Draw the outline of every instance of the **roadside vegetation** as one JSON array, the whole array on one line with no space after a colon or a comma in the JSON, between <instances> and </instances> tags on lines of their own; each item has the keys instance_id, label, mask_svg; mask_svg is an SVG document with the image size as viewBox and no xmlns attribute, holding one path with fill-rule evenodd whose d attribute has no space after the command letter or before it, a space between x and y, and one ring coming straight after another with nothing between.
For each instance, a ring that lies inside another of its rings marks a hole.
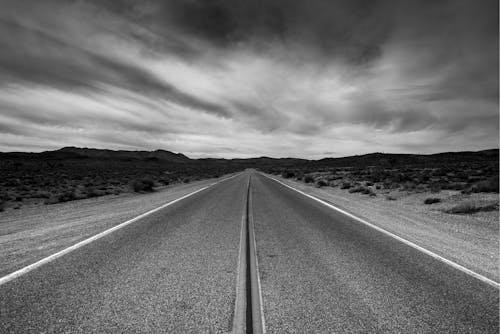
<instances>
[{"instance_id":1,"label":"roadside vegetation","mask_svg":"<svg viewBox=\"0 0 500 334\"><path fill-rule=\"evenodd\" d=\"M471 201L466 201L464 202L459 204L445 211L445 212L455 214L471 214L483 211L483 212L494 211L498 211L499 209L499 204L498 202L486 204L483 204L475 203Z\"/></svg>"},{"instance_id":2,"label":"roadside vegetation","mask_svg":"<svg viewBox=\"0 0 500 334\"><path fill-rule=\"evenodd\" d=\"M421 204L431 207L442 204L448 196L459 194L464 202L452 208L443 209L443 212L454 214L463 214L498 210L498 203L474 203L469 200L468 196L472 194L487 193L499 193L499 174L498 151L488 155L484 155L465 157L456 156L452 159L443 159L431 156L418 156L423 158L411 160L402 158L365 160L359 159L353 163L351 156L345 163L350 165L330 167L319 164L305 164L301 166L289 166L281 168L270 168L264 171L285 178L303 182L321 188L325 187L338 188L345 191L373 197L380 195L388 201L395 201L400 197L410 194L430 194L427 198L423 199Z\"/></svg>"},{"instance_id":3,"label":"roadside vegetation","mask_svg":"<svg viewBox=\"0 0 500 334\"><path fill-rule=\"evenodd\" d=\"M459 152L430 155L390 154L378 153L341 158L328 158L320 160L308 160L291 158L275 159L266 157L246 159L191 159L181 154L158 150L153 152L141 151L114 151L71 147L59 150L39 153L0 153L0 211L19 208L27 204L52 204L107 195L116 195L127 192L136 193L147 193L175 183L187 183L203 179L217 177L249 168L253 168L320 188L338 188L350 193L396 201L406 194L416 193L429 194L418 203L433 208L441 206L445 200L444 192L456 192L466 197L475 194L499 192L499 149L476 152Z\"/></svg>"},{"instance_id":4,"label":"roadside vegetation","mask_svg":"<svg viewBox=\"0 0 500 334\"><path fill-rule=\"evenodd\" d=\"M433 197L429 197L424 200L424 204L428 205L438 203L442 202L440 198Z\"/></svg>"},{"instance_id":5,"label":"roadside vegetation","mask_svg":"<svg viewBox=\"0 0 500 334\"><path fill-rule=\"evenodd\" d=\"M241 166L227 166L214 163L175 163L167 161L148 159L98 159L94 158L78 159L37 159L11 158L9 159L0 159L0 172L2 176L0 180L0 212L9 209L19 208L25 205L47 205L107 195L117 195L121 193L145 193L152 192L156 189L177 183L187 183L198 180L217 177L240 170Z\"/></svg>"}]
</instances>

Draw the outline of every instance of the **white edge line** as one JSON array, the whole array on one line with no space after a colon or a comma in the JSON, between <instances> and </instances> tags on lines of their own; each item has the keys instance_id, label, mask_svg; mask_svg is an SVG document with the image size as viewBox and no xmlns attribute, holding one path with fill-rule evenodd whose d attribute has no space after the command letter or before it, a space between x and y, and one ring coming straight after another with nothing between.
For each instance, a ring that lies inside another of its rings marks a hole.
<instances>
[{"instance_id":1,"label":"white edge line","mask_svg":"<svg viewBox=\"0 0 500 334\"><path fill-rule=\"evenodd\" d=\"M260 174L268 178L273 180L303 195L321 203L363 224L368 226L393 238L428 255L451 266L452 267L496 288L500 290L500 283L492 280L463 266L441 256L414 243L382 228L372 224L356 216L320 199L314 196L308 194L291 186L290 186L279 180L264 174Z\"/></svg>"},{"instance_id":2,"label":"white edge line","mask_svg":"<svg viewBox=\"0 0 500 334\"><path fill-rule=\"evenodd\" d=\"M122 223L97 234L51 255L25 267L20 269L0 278L0 286L21 276L37 268L79 248L105 236L132 223L173 204L193 195L221 182L231 179L241 174L242 173L237 174L210 184L195 191L187 194L181 197L171 201Z\"/></svg>"}]
</instances>

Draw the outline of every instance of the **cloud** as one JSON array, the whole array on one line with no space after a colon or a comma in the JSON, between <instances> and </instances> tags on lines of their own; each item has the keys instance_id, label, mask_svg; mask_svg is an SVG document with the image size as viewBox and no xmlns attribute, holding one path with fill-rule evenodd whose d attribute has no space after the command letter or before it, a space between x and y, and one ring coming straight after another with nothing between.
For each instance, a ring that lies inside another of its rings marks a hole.
<instances>
[{"instance_id":1,"label":"cloud","mask_svg":"<svg viewBox=\"0 0 500 334\"><path fill-rule=\"evenodd\" d=\"M140 92L155 98L161 97L189 107L216 114L222 117L230 116L222 107L183 92L167 82L156 77L153 73L118 58L92 51L78 45L78 39L70 42L35 27L15 21L0 19L0 46L4 51L0 55L0 75L4 76L3 82L10 82L21 81L61 88L91 89L96 90L100 84L112 85ZM77 36L80 40L84 36Z\"/></svg>"},{"instance_id":2,"label":"cloud","mask_svg":"<svg viewBox=\"0 0 500 334\"><path fill-rule=\"evenodd\" d=\"M172 0L14 1L6 0L0 15L0 133L7 138L1 146L1 150L28 149L38 150L66 145L120 148L170 149L194 156L297 156L321 158L329 152L340 155L377 151L414 152L489 148L498 146L498 2L490 0L386 1L304 1L272 0L261 2L218 0Z\"/></svg>"}]
</instances>

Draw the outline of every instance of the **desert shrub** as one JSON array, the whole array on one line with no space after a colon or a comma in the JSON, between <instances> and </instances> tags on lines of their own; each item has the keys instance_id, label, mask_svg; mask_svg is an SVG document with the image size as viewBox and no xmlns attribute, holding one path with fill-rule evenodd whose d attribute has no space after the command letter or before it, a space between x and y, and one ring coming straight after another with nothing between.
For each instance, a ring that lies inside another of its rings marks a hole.
<instances>
[{"instance_id":1,"label":"desert shrub","mask_svg":"<svg viewBox=\"0 0 500 334\"><path fill-rule=\"evenodd\" d=\"M480 207L480 211L495 211L499 210L499 203L497 202L498 203L493 203L481 206Z\"/></svg>"},{"instance_id":2,"label":"desert shrub","mask_svg":"<svg viewBox=\"0 0 500 334\"><path fill-rule=\"evenodd\" d=\"M165 178L161 179L160 178L159 182L166 186L169 185L170 181L167 179L163 179Z\"/></svg>"},{"instance_id":3,"label":"desert shrub","mask_svg":"<svg viewBox=\"0 0 500 334\"><path fill-rule=\"evenodd\" d=\"M445 189L456 190L463 190L466 188L467 184L462 182L450 182L450 183L443 185L444 190Z\"/></svg>"},{"instance_id":4,"label":"desert shrub","mask_svg":"<svg viewBox=\"0 0 500 334\"><path fill-rule=\"evenodd\" d=\"M376 193L370 188L365 186L359 185L357 185L350 189L349 188L349 193L359 193L372 196L372 197L376 196Z\"/></svg>"},{"instance_id":5,"label":"desert shrub","mask_svg":"<svg viewBox=\"0 0 500 334\"><path fill-rule=\"evenodd\" d=\"M352 185L350 182L344 181L346 182L342 182L341 187L341 189L349 189L353 186Z\"/></svg>"},{"instance_id":6,"label":"desert shrub","mask_svg":"<svg viewBox=\"0 0 500 334\"><path fill-rule=\"evenodd\" d=\"M403 188L405 190L410 191L415 189L416 187L415 183L410 181L408 181L404 183Z\"/></svg>"},{"instance_id":7,"label":"desert shrub","mask_svg":"<svg viewBox=\"0 0 500 334\"><path fill-rule=\"evenodd\" d=\"M385 180L384 179L383 185L385 189L395 189L399 188L400 185L396 182L391 182L393 181L389 178Z\"/></svg>"},{"instance_id":8,"label":"desert shrub","mask_svg":"<svg viewBox=\"0 0 500 334\"><path fill-rule=\"evenodd\" d=\"M3 212L5 209L6 203L5 201L0 199L0 212Z\"/></svg>"},{"instance_id":9,"label":"desert shrub","mask_svg":"<svg viewBox=\"0 0 500 334\"><path fill-rule=\"evenodd\" d=\"M424 204L428 205L441 202L441 199L439 198L433 197L429 197L431 198L427 198L424 200Z\"/></svg>"},{"instance_id":10,"label":"desert shrub","mask_svg":"<svg viewBox=\"0 0 500 334\"><path fill-rule=\"evenodd\" d=\"M15 199L16 202L20 202L24 199L20 196L16 196Z\"/></svg>"},{"instance_id":11,"label":"desert shrub","mask_svg":"<svg viewBox=\"0 0 500 334\"><path fill-rule=\"evenodd\" d=\"M376 187L377 190L379 190L383 187L381 185L377 184Z\"/></svg>"},{"instance_id":12,"label":"desert shrub","mask_svg":"<svg viewBox=\"0 0 500 334\"><path fill-rule=\"evenodd\" d=\"M102 195L102 192L98 191L95 187L91 186L87 186L86 188L85 186L85 191L88 198L90 198L97 197Z\"/></svg>"},{"instance_id":13,"label":"desert shrub","mask_svg":"<svg viewBox=\"0 0 500 334\"><path fill-rule=\"evenodd\" d=\"M417 193L418 192L425 192L427 189L425 185L423 184L418 184L415 189Z\"/></svg>"},{"instance_id":14,"label":"desert shrub","mask_svg":"<svg viewBox=\"0 0 500 334\"><path fill-rule=\"evenodd\" d=\"M372 189L368 187L363 187L363 190L361 192L362 194L369 195L373 197L374 196L376 196L376 192L375 194Z\"/></svg>"},{"instance_id":15,"label":"desert shrub","mask_svg":"<svg viewBox=\"0 0 500 334\"><path fill-rule=\"evenodd\" d=\"M52 196L50 197L44 201L44 204L47 205L59 203L59 201L57 197L58 196Z\"/></svg>"},{"instance_id":16,"label":"desert shrub","mask_svg":"<svg viewBox=\"0 0 500 334\"><path fill-rule=\"evenodd\" d=\"M470 214L475 213L481 211L493 211L498 210L498 202L485 205L479 205L474 203L470 201L467 201L459 204L447 210L445 210L446 213L457 214Z\"/></svg>"},{"instance_id":17,"label":"desert shrub","mask_svg":"<svg viewBox=\"0 0 500 334\"><path fill-rule=\"evenodd\" d=\"M329 181L333 181L338 180L343 178L342 176L338 175L330 175L328 178Z\"/></svg>"},{"instance_id":18,"label":"desert shrub","mask_svg":"<svg viewBox=\"0 0 500 334\"><path fill-rule=\"evenodd\" d=\"M76 199L76 195L75 192L70 190L71 191L66 191L58 195L57 198L58 202L64 202L71 201Z\"/></svg>"},{"instance_id":19,"label":"desert shrub","mask_svg":"<svg viewBox=\"0 0 500 334\"><path fill-rule=\"evenodd\" d=\"M37 192L35 196L32 197L39 198L49 198L50 196L50 194L48 192L44 191L41 191Z\"/></svg>"},{"instance_id":20,"label":"desert shrub","mask_svg":"<svg viewBox=\"0 0 500 334\"><path fill-rule=\"evenodd\" d=\"M387 200L392 201L396 200L396 197L395 197L391 195L386 195L385 198Z\"/></svg>"},{"instance_id":21,"label":"desert shrub","mask_svg":"<svg viewBox=\"0 0 500 334\"><path fill-rule=\"evenodd\" d=\"M489 192L498 193L499 191L499 179L498 175L493 177L489 178L486 180L477 182L471 187L471 191L476 193L480 192L484 192L488 193Z\"/></svg>"},{"instance_id":22,"label":"desert shrub","mask_svg":"<svg viewBox=\"0 0 500 334\"><path fill-rule=\"evenodd\" d=\"M325 180L321 179L316 182L317 187L322 188L320 187L328 186L328 184Z\"/></svg>"},{"instance_id":23,"label":"desert shrub","mask_svg":"<svg viewBox=\"0 0 500 334\"><path fill-rule=\"evenodd\" d=\"M291 171L283 171L282 173L282 177L285 178L291 178L295 176L295 173Z\"/></svg>"},{"instance_id":24,"label":"desert shrub","mask_svg":"<svg viewBox=\"0 0 500 334\"><path fill-rule=\"evenodd\" d=\"M131 185L134 192L152 192L153 190L154 182L152 179L148 178L143 178L141 179L132 181Z\"/></svg>"},{"instance_id":25,"label":"desert shrub","mask_svg":"<svg viewBox=\"0 0 500 334\"><path fill-rule=\"evenodd\" d=\"M188 178L184 178L183 181L183 183L189 183L191 180Z\"/></svg>"},{"instance_id":26,"label":"desert shrub","mask_svg":"<svg viewBox=\"0 0 500 334\"><path fill-rule=\"evenodd\" d=\"M368 181L367 183L366 181L366 186L372 186L375 184L372 182Z\"/></svg>"},{"instance_id":27,"label":"desert shrub","mask_svg":"<svg viewBox=\"0 0 500 334\"><path fill-rule=\"evenodd\" d=\"M310 183L314 182L314 178L313 177L309 175L305 175L303 179L305 183Z\"/></svg>"},{"instance_id":28,"label":"desert shrub","mask_svg":"<svg viewBox=\"0 0 500 334\"><path fill-rule=\"evenodd\" d=\"M432 193L439 193L441 190L441 185L438 183L432 183L429 188Z\"/></svg>"},{"instance_id":29,"label":"desert shrub","mask_svg":"<svg viewBox=\"0 0 500 334\"><path fill-rule=\"evenodd\" d=\"M356 193L358 192L363 194L367 194L369 195L373 193L373 192L370 188L363 186L359 185L361 186L352 187L354 188L349 189L349 193Z\"/></svg>"}]
</instances>

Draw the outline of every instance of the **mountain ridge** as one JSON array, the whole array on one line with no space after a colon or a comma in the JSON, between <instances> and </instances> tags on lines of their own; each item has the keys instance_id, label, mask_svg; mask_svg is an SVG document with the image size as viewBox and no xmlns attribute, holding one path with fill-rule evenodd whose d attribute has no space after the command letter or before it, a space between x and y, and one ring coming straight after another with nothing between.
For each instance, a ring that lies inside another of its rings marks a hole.
<instances>
[{"instance_id":1,"label":"mountain ridge","mask_svg":"<svg viewBox=\"0 0 500 334\"><path fill-rule=\"evenodd\" d=\"M43 159L91 159L114 160L136 160L181 163L232 163L251 167L262 165L296 165L311 164L324 166L381 165L393 165L396 161L400 164L407 163L415 163L438 160L442 162L467 161L478 159L492 159L499 156L499 149L489 149L477 151L443 152L431 154L393 153L384 153L378 152L342 157L330 157L314 160L299 158L274 158L265 156L252 158L235 158L231 159L219 158L207 158L193 159L181 153L176 153L161 149L150 151L140 150L136 151L103 149L68 146L57 150L34 153L22 152L0 152L0 157L9 158L32 158L37 157Z\"/></svg>"}]
</instances>

